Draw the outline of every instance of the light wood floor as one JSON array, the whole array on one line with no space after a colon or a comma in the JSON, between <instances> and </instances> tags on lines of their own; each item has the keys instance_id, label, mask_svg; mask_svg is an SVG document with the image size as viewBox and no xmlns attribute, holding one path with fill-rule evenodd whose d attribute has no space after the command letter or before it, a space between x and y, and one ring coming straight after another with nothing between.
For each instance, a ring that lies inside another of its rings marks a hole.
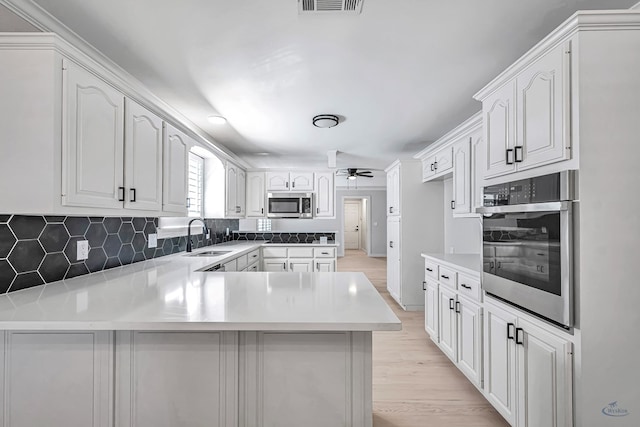
<instances>
[{"instance_id":1,"label":"light wood floor","mask_svg":"<svg viewBox=\"0 0 640 427\"><path fill-rule=\"evenodd\" d=\"M346 250L346 256L338 260L338 271L363 271L403 323L402 331L390 332L373 332L373 393L374 427L509 427L504 420L465 377L428 337L424 329L424 312L406 312L399 307L386 290L386 258L369 258L362 251Z\"/></svg>"}]
</instances>

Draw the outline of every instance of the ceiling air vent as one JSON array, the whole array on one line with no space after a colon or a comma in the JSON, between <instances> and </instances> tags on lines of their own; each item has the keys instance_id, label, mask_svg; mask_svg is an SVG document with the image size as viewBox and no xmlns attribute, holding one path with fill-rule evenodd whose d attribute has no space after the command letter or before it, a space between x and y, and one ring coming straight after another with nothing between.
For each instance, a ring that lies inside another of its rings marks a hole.
<instances>
[{"instance_id":1,"label":"ceiling air vent","mask_svg":"<svg viewBox=\"0 0 640 427\"><path fill-rule=\"evenodd\" d=\"M337 12L355 14L360 14L362 10L362 5L364 0L298 0L299 8L299 14L311 14L309 13L320 14L330 12Z\"/></svg>"}]
</instances>

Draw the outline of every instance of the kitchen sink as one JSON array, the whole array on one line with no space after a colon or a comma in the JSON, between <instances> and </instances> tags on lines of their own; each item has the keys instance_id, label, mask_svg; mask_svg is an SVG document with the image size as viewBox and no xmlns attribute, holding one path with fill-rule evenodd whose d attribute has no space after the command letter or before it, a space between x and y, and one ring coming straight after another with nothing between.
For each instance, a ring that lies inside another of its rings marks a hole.
<instances>
[{"instance_id":1,"label":"kitchen sink","mask_svg":"<svg viewBox=\"0 0 640 427\"><path fill-rule=\"evenodd\" d=\"M223 255L224 255L229 253L233 251L217 251L213 250L215 251L206 251L195 253L188 254L185 256L198 257L211 257Z\"/></svg>"}]
</instances>

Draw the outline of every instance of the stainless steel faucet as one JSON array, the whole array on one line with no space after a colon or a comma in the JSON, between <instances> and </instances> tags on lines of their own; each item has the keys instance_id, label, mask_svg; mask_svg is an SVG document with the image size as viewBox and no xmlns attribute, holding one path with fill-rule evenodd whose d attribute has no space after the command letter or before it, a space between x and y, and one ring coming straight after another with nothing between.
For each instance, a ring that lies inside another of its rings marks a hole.
<instances>
[{"instance_id":1,"label":"stainless steel faucet","mask_svg":"<svg viewBox=\"0 0 640 427\"><path fill-rule=\"evenodd\" d=\"M186 252L192 252L191 230L191 226L194 221L198 221L202 222L203 226L203 233L206 240L206 236L208 233L208 229L204 220L205 219L199 218L194 218L189 222L188 227L187 244L186 248Z\"/></svg>"}]
</instances>

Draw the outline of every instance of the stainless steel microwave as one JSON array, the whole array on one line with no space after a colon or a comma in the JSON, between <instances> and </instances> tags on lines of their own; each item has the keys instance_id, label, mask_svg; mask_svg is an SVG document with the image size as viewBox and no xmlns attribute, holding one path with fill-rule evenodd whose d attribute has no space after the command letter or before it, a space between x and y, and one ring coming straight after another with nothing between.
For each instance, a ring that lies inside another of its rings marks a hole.
<instances>
[{"instance_id":1,"label":"stainless steel microwave","mask_svg":"<svg viewBox=\"0 0 640 427\"><path fill-rule=\"evenodd\" d=\"M313 198L313 193L267 193L267 218L313 218Z\"/></svg>"},{"instance_id":2,"label":"stainless steel microwave","mask_svg":"<svg viewBox=\"0 0 640 427\"><path fill-rule=\"evenodd\" d=\"M486 292L566 328L573 327L573 256L572 245L574 198L574 177L572 173L565 172L485 187L484 192L484 207L476 209L483 214L483 287Z\"/></svg>"}]
</instances>

